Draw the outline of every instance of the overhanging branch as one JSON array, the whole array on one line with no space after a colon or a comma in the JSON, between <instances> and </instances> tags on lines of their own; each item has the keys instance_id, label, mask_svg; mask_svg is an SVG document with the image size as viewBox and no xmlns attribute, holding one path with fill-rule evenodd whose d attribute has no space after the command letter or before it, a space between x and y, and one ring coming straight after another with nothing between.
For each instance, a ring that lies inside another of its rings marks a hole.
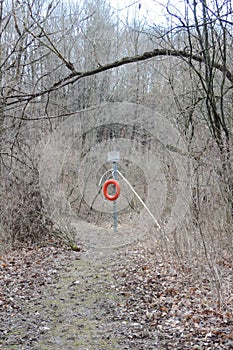
<instances>
[{"instance_id":1,"label":"overhanging branch","mask_svg":"<svg viewBox=\"0 0 233 350\"><path fill-rule=\"evenodd\" d=\"M7 105L16 104L23 101L29 101L36 98L57 90L67 85L72 84L81 79L87 77L99 74L99 73L113 69L122 66L129 64L148 60L159 56L176 57L182 59L186 59L190 60L185 62L189 64L192 61L200 62L201 63L205 63L204 57L200 55L191 53L187 51L183 50L159 49L152 50L154 51L145 52L142 54L128 57L124 57L121 59L93 69L86 71L82 72L74 70L71 74L55 83L49 88L37 93L31 94L20 94L8 97L8 101ZM213 67L225 74L229 82L233 84L233 73L225 66L215 62L212 63ZM11 100L14 99L14 101Z\"/></svg>"}]
</instances>

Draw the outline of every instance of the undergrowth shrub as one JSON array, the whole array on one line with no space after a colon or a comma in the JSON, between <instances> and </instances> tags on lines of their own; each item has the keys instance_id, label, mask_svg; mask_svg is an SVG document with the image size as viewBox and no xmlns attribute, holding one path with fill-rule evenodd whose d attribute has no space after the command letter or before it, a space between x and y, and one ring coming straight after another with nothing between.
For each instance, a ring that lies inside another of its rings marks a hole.
<instances>
[{"instance_id":1,"label":"undergrowth shrub","mask_svg":"<svg viewBox=\"0 0 233 350\"><path fill-rule=\"evenodd\" d=\"M11 174L6 175L2 178L1 187L1 196L0 203L1 217L2 237L3 243L6 242L14 245L17 241L25 243L33 243L40 242L46 238L49 233L43 211L43 204L39 188L39 183L37 173L33 176L26 176L26 174L20 178L11 173Z\"/></svg>"}]
</instances>

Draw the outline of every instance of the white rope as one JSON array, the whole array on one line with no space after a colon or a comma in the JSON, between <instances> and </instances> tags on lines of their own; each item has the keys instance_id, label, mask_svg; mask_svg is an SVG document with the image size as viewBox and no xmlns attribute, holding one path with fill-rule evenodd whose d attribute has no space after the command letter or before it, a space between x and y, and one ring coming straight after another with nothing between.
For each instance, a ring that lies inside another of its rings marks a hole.
<instances>
[{"instance_id":1,"label":"white rope","mask_svg":"<svg viewBox=\"0 0 233 350\"><path fill-rule=\"evenodd\" d=\"M146 205L139 195L138 194L134 189L132 185L130 183L123 175L118 169L117 171L118 173L127 184L132 191L139 200L144 207L147 211L150 216L153 220L156 225L161 232L163 232L164 236L167 241L169 241L169 240L164 231L164 229L162 229L158 222L150 210ZM114 169L108 169L103 175L100 180L99 185L100 186L102 182L104 177L108 172L112 172L113 174ZM120 244L119 246L115 246L114 248L118 248L122 247ZM125 246L124 244L123 246Z\"/></svg>"},{"instance_id":2,"label":"white rope","mask_svg":"<svg viewBox=\"0 0 233 350\"><path fill-rule=\"evenodd\" d=\"M141 198L134 189L132 185L129 182L121 173L118 169L117 171L122 178L127 184L139 200L147 211L159 229L161 229L161 227L158 222L154 216L151 212L149 208L146 205Z\"/></svg>"},{"instance_id":3,"label":"white rope","mask_svg":"<svg viewBox=\"0 0 233 350\"><path fill-rule=\"evenodd\" d=\"M109 172L113 172L113 169L110 169L106 171L102 176L99 182L99 186L100 186L102 182L105 175Z\"/></svg>"}]
</instances>

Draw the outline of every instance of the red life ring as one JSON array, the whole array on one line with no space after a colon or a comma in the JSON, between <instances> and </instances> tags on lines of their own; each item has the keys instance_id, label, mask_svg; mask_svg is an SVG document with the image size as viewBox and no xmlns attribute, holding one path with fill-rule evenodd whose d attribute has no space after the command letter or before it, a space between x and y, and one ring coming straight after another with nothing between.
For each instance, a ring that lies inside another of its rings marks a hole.
<instances>
[{"instance_id":1,"label":"red life ring","mask_svg":"<svg viewBox=\"0 0 233 350\"><path fill-rule=\"evenodd\" d=\"M110 179L106 181L103 186L103 191L104 195L108 200L113 201L117 199L120 194L120 186L117 180L113 179ZM115 186L115 194L113 195L109 195L108 190L107 192L108 187L111 183L112 184Z\"/></svg>"}]
</instances>

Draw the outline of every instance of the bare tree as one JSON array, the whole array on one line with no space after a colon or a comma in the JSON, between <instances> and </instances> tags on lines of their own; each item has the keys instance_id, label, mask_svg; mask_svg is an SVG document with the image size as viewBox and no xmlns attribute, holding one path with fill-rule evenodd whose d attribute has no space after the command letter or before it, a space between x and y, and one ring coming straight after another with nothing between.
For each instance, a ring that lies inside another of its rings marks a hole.
<instances>
[{"instance_id":1,"label":"bare tree","mask_svg":"<svg viewBox=\"0 0 233 350\"><path fill-rule=\"evenodd\" d=\"M220 159L216 171L224 182L228 200L232 204L232 173L231 164L232 120L231 93L233 81L232 59L232 20L230 1L217 1L211 8L205 0L200 3L195 0L191 2L184 0L184 15L168 4L167 12L172 24L171 28L163 28L156 26L148 28L137 20L124 27L114 16L108 3L104 1L89 1L79 5L73 3L37 0L13 1L0 1L1 29L0 45L1 115L1 158L7 174L14 169L13 174L18 177L31 169L33 182L38 181L37 163L31 153L32 146L59 123L63 118L91 105L107 101L127 100L155 107L155 97L159 102L162 109L163 101L160 97L173 92L173 98L166 96L166 100L176 108L177 125L193 139L195 134L198 139L199 127L199 119L208 129L208 137L217 147ZM38 122L44 121L43 129ZM155 81L160 77L159 86ZM182 84L183 93L179 90ZM162 62L163 57L167 62Z\"/></svg>"}]
</instances>

